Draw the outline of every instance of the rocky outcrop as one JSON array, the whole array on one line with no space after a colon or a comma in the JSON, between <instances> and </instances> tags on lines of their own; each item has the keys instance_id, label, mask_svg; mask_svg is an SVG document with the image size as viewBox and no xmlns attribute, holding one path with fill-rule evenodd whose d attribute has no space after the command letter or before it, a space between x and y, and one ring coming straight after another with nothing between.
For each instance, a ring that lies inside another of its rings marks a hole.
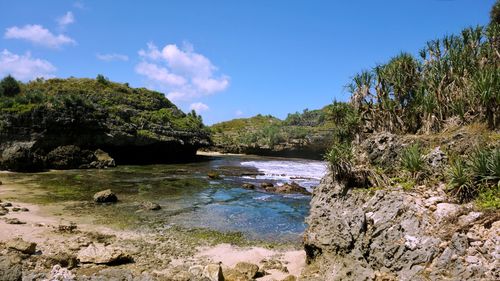
<instances>
[{"instance_id":1,"label":"rocky outcrop","mask_svg":"<svg viewBox=\"0 0 500 281\"><path fill-rule=\"evenodd\" d=\"M28 83L20 95L30 96L32 103L17 105L14 101L11 108L1 108L0 113L0 169L19 171L36 171L47 169L100 168L113 166L117 164L136 164L157 163L186 160L194 156L198 148L208 146L210 142L209 135L196 115L186 115L168 100L162 94L144 89L134 89L122 84L109 82L101 83L95 80L70 78L65 80L59 79Z\"/></svg>"},{"instance_id":2,"label":"rocky outcrop","mask_svg":"<svg viewBox=\"0 0 500 281\"><path fill-rule=\"evenodd\" d=\"M108 190L105 190L95 193L93 197L95 203L114 203L118 201L118 199L115 193L113 193L110 189L106 189Z\"/></svg>"},{"instance_id":3,"label":"rocky outcrop","mask_svg":"<svg viewBox=\"0 0 500 281\"><path fill-rule=\"evenodd\" d=\"M320 185L313 192L310 215L306 220L308 227L305 233L305 248L310 266L304 273L304 280L491 280L500 280L499 262L500 252L500 224L498 212L485 214L472 211L468 205L460 205L448 202L443 187L421 193L415 192L406 192L400 189L391 189L373 190L352 187L336 181L330 172L323 179Z\"/></svg>"}]
</instances>

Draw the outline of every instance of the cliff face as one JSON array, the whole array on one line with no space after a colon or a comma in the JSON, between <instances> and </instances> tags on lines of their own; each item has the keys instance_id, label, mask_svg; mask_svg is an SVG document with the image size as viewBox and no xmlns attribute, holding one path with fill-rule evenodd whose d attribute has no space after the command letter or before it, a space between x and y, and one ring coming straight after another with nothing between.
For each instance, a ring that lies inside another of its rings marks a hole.
<instances>
[{"instance_id":1,"label":"cliff face","mask_svg":"<svg viewBox=\"0 0 500 281\"><path fill-rule=\"evenodd\" d=\"M309 226L305 234L305 247L310 265L304 277L309 280L500 280L500 224L498 212L488 213L473 211L470 205L461 205L450 203L442 187L422 192L406 192L400 189L390 190L372 190L352 188L333 180L333 176L330 172L323 179L320 185L314 191L311 203L311 212L306 221Z\"/></svg>"},{"instance_id":2,"label":"cliff face","mask_svg":"<svg viewBox=\"0 0 500 281\"><path fill-rule=\"evenodd\" d=\"M308 226L304 238L309 265L304 275L304 280L500 280L500 212L496 209L479 209L473 202L459 204L456 197L448 191L446 173L450 155L469 155L478 147L499 147L498 133L472 126L449 131L441 134L424 136L408 135L403 136L386 133L370 134L354 146L355 161L348 172L340 173L336 170L325 175L321 183L313 192L310 214L306 220ZM425 167L419 174L409 175L399 164L401 151L416 141L424 148L422 157Z\"/></svg>"},{"instance_id":3,"label":"cliff face","mask_svg":"<svg viewBox=\"0 0 500 281\"><path fill-rule=\"evenodd\" d=\"M238 153L271 156L294 157L314 159L322 159L324 154L331 144L331 130L333 125L331 121L327 120L327 109L320 109L322 110L305 111L301 114L299 113L291 114L285 120L281 120L272 116L267 116L259 115L249 118L242 118L214 124L211 128L214 145L209 149L224 153Z\"/></svg>"},{"instance_id":4,"label":"cliff face","mask_svg":"<svg viewBox=\"0 0 500 281\"><path fill-rule=\"evenodd\" d=\"M23 91L19 96L11 98L1 97L2 106L0 112L0 168L19 171L29 171L50 168L87 168L113 165L113 157L117 164L132 163L154 163L184 160L194 156L198 148L206 146L210 143L209 135L196 115L184 114L161 94L143 89L133 89L124 85L107 81L101 82L95 80L70 78L65 80L59 79L31 82L23 87Z\"/></svg>"}]
</instances>

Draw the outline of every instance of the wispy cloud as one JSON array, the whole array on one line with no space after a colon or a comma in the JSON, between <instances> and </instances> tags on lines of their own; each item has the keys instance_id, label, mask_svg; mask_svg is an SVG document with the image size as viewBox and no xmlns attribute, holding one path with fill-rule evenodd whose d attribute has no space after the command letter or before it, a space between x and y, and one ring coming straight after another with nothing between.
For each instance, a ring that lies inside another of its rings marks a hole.
<instances>
[{"instance_id":1,"label":"wispy cloud","mask_svg":"<svg viewBox=\"0 0 500 281\"><path fill-rule=\"evenodd\" d=\"M22 27L15 26L7 28L4 37L7 39L20 39L28 41L33 43L39 45L51 48L59 48L64 45L72 45L76 44L76 41L69 37L61 34L55 35L47 29L40 25L26 25Z\"/></svg>"},{"instance_id":2,"label":"wispy cloud","mask_svg":"<svg viewBox=\"0 0 500 281\"><path fill-rule=\"evenodd\" d=\"M75 19L73 13L70 11L69 10L66 14L61 17L57 19L57 23L58 23L60 28L64 30L67 26L75 22Z\"/></svg>"},{"instance_id":3,"label":"wispy cloud","mask_svg":"<svg viewBox=\"0 0 500 281\"><path fill-rule=\"evenodd\" d=\"M86 7L85 4L81 1L77 1L73 3L73 7L75 7L75 8L83 10L87 8Z\"/></svg>"},{"instance_id":4,"label":"wispy cloud","mask_svg":"<svg viewBox=\"0 0 500 281\"><path fill-rule=\"evenodd\" d=\"M40 77L49 78L54 76L53 74L57 69L49 62L45 60L40 59L32 58L29 52L23 55L19 55L12 53L5 49L0 53L0 74L2 77L9 74L13 76L17 79L25 81Z\"/></svg>"},{"instance_id":5,"label":"wispy cloud","mask_svg":"<svg viewBox=\"0 0 500 281\"><path fill-rule=\"evenodd\" d=\"M190 101L200 97L214 94L225 90L229 85L229 76L217 73L218 69L208 58L201 54L195 52L193 46L185 43L181 49L176 44L169 44L160 49L152 43L149 43L146 50L140 50L139 55L143 61L136 66L136 72L141 75L145 76L149 81L154 83L162 90L166 90L168 98L174 101Z\"/></svg>"},{"instance_id":6,"label":"wispy cloud","mask_svg":"<svg viewBox=\"0 0 500 281\"><path fill-rule=\"evenodd\" d=\"M122 54L113 53L109 54L98 54L96 55L97 59L108 62L113 61L128 61L129 59L129 57Z\"/></svg>"},{"instance_id":7,"label":"wispy cloud","mask_svg":"<svg viewBox=\"0 0 500 281\"><path fill-rule=\"evenodd\" d=\"M208 111L209 110L209 106L205 104L200 102L195 102L197 103L192 103L189 108L191 109L189 110L194 110L199 113L204 111Z\"/></svg>"},{"instance_id":8,"label":"wispy cloud","mask_svg":"<svg viewBox=\"0 0 500 281\"><path fill-rule=\"evenodd\" d=\"M243 111L239 110L238 109L235 113L236 116L242 116L244 114Z\"/></svg>"}]
</instances>

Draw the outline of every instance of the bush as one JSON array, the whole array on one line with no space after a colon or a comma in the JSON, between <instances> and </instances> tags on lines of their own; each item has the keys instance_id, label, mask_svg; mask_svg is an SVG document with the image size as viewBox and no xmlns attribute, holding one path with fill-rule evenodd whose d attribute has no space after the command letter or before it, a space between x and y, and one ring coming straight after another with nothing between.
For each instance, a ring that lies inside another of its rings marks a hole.
<instances>
[{"instance_id":1,"label":"bush","mask_svg":"<svg viewBox=\"0 0 500 281\"><path fill-rule=\"evenodd\" d=\"M335 177L340 178L344 178L350 173L352 166L352 161L353 157L351 145L347 143L340 143L331 147L331 149L325 154L324 159L328 162L333 173Z\"/></svg>"},{"instance_id":2,"label":"bush","mask_svg":"<svg viewBox=\"0 0 500 281\"><path fill-rule=\"evenodd\" d=\"M500 148L488 149L477 150L465 160L459 159L453 162L448 172L449 181L449 185L454 194L458 198L460 202L464 202L472 200L479 194L483 201L492 196L499 196L498 188L500 188ZM500 201L500 198L494 198L495 200ZM492 201L491 198L486 201Z\"/></svg>"},{"instance_id":3,"label":"bush","mask_svg":"<svg viewBox=\"0 0 500 281\"><path fill-rule=\"evenodd\" d=\"M453 161L448 172L449 182L450 189L453 191L454 195L458 198L460 202L464 202L469 200L474 197L474 185L472 182L470 173L466 164L464 160L458 159Z\"/></svg>"},{"instance_id":4,"label":"bush","mask_svg":"<svg viewBox=\"0 0 500 281\"><path fill-rule=\"evenodd\" d=\"M0 81L0 88L2 89L0 93L5 96L12 97L17 95L20 93L21 89L18 81L10 75L8 75Z\"/></svg>"},{"instance_id":5,"label":"bush","mask_svg":"<svg viewBox=\"0 0 500 281\"><path fill-rule=\"evenodd\" d=\"M425 168L425 162L421 153L421 150L419 145L418 144L414 144L407 147L402 151L400 159L401 164L402 168L413 174L414 176L418 173L423 171Z\"/></svg>"}]
</instances>

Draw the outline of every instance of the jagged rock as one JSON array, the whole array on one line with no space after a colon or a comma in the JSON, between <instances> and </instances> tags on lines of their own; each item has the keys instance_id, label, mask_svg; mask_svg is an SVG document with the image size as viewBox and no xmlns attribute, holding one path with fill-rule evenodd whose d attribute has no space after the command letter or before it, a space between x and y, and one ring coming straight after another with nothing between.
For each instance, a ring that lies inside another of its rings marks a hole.
<instances>
[{"instance_id":1,"label":"jagged rock","mask_svg":"<svg viewBox=\"0 0 500 281\"><path fill-rule=\"evenodd\" d=\"M4 215L8 214L9 210L5 208L1 207L0 208L0 216L4 216Z\"/></svg>"},{"instance_id":2,"label":"jagged rock","mask_svg":"<svg viewBox=\"0 0 500 281\"><path fill-rule=\"evenodd\" d=\"M90 167L96 168L115 167L116 165L115 161L109 154L104 151L100 149L97 149L94 153L95 158L96 160L90 163Z\"/></svg>"},{"instance_id":3,"label":"jagged rock","mask_svg":"<svg viewBox=\"0 0 500 281\"><path fill-rule=\"evenodd\" d=\"M71 271L66 268L64 268L59 265L55 265L50 272L48 278L49 281L57 281L61 280L62 281L71 281L76 280L76 277Z\"/></svg>"},{"instance_id":4,"label":"jagged rock","mask_svg":"<svg viewBox=\"0 0 500 281\"><path fill-rule=\"evenodd\" d=\"M20 238L16 238L16 239L9 240L6 244L7 248L13 249L25 254L29 254L30 255L35 253L37 244L33 242L27 242Z\"/></svg>"},{"instance_id":5,"label":"jagged rock","mask_svg":"<svg viewBox=\"0 0 500 281\"><path fill-rule=\"evenodd\" d=\"M57 252L59 253L52 254L46 257L45 258L45 262L46 266L53 266L58 265L65 268L71 269L77 266L78 262L77 258L76 256L69 253L63 252Z\"/></svg>"},{"instance_id":6,"label":"jagged rock","mask_svg":"<svg viewBox=\"0 0 500 281\"><path fill-rule=\"evenodd\" d=\"M289 272L287 267L283 265L284 264L280 261L276 259L272 259L268 260L265 260L261 261L262 266L261 269L262 271L271 270L278 270L282 272L287 273Z\"/></svg>"},{"instance_id":7,"label":"jagged rock","mask_svg":"<svg viewBox=\"0 0 500 281\"><path fill-rule=\"evenodd\" d=\"M210 172L206 175L211 179L221 179L220 175L218 174L220 173L214 172Z\"/></svg>"},{"instance_id":8,"label":"jagged rock","mask_svg":"<svg viewBox=\"0 0 500 281\"><path fill-rule=\"evenodd\" d=\"M128 263L132 261L131 256L123 251L122 249L111 246L106 246L103 244L97 244L91 244L86 248L83 249L78 252L77 257L78 260L83 263L106 264L119 264Z\"/></svg>"},{"instance_id":9,"label":"jagged rock","mask_svg":"<svg viewBox=\"0 0 500 281\"><path fill-rule=\"evenodd\" d=\"M2 281L21 281L22 279L22 263L21 258L17 255L8 254L6 255L0 255L0 276Z\"/></svg>"},{"instance_id":10,"label":"jagged rock","mask_svg":"<svg viewBox=\"0 0 500 281\"><path fill-rule=\"evenodd\" d=\"M460 210L461 209L459 205L450 203L440 203L436 205L436 209L434 213L436 220L441 221L447 219L449 219L459 214Z\"/></svg>"},{"instance_id":11,"label":"jagged rock","mask_svg":"<svg viewBox=\"0 0 500 281\"><path fill-rule=\"evenodd\" d=\"M158 204L153 202L149 202L149 201L147 202L142 202L140 206L141 206L141 208L145 210L152 211L160 210L161 208L162 207Z\"/></svg>"},{"instance_id":12,"label":"jagged rock","mask_svg":"<svg viewBox=\"0 0 500 281\"><path fill-rule=\"evenodd\" d=\"M259 272L259 267L256 265L251 263L245 262L240 262L238 263L237 263L234 269L245 275L248 279L254 278L256 277L258 270Z\"/></svg>"},{"instance_id":13,"label":"jagged rock","mask_svg":"<svg viewBox=\"0 0 500 281\"><path fill-rule=\"evenodd\" d=\"M436 203L447 200L435 199L426 201L422 194L403 192L389 188L370 192L364 192L336 181L330 171L322 180L320 185L313 190L310 213L306 220L308 227L305 233L305 248L308 263L315 265L303 274L303 280L473 280L498 280L500 273L497 269L497 257L500 257L498 234L500 230L498 215L492 214L489 223L485 223L486 218L473 213L458 217L463 208L459 205L448 203ZM437 206L433 214L425 205ZM460 221L468 221L467 228L461 228Z\"/></svg>"},{"instance_id":14,"label":"jagged rock","mask_svg":"<svg viewBox=\"0 0 500 281\"><path fill-rule=\"evenodd\" d=\"M0 206L4 208L8 207L12 207L12 203L8 202L3 202L5 203L1 203Z\"/></svg>"},{"instance_id":15,"label":"jagged rock","mask_svg":"<svg viewBox=\"0 0 500 281\"><path fill-rule=\"evenodd\" d=\"M431 168L436 169L443 168L447 163L447 155L441 150L439 146L435 148L432 151L424 157L426 159L427 163Z\"/></svg>"},{"instance_id":16,"label":"jagged rock","mask_svg":"<svg viewBox=\"0 0 500 281\"><path fill-rule=\"evenodd\" d=\"M261 182L261 187L265 189L266 189L274 187L274 184L269 182L263 182L262 184Z\"/></svg>"},{"instance_id":17,"label":"jagged rock","mask_svg":"<svg viewBox=\"0 0 500 281\"><path fill-rule=\"evenodd\" d=\"M305 188L294 182L290 183L286 183L280 186L275 187L273 191L273 192L287 194L300 193L298 194L310 195L311 193L305 189Z\"/></svg>"},{"instance_id":18,"label":"jagged rock","mask_svg":"<svg viewBox=\"0 0 500 281\"><path fill-rule=\"evenodd\" d=\"M26 222L22 221L18 220L20 219L14 218L6 218L5 221L7 224L26 224Z\"/></svg>"},{"instance_id":19,"label":"jagged rock","mask_svg":"<svg viewBox=\"0 0 500 281\"><path fill-rule=\"evenodd\" d=\"M211 281L224 281L224 278L221 266L220 264L210 264L206 266L205 267L203 271L203 276L208 278Z\"/></svg>"},{"instance_id":20,"label":"jagged rock","mask_svg":"<svg viewBox=\"0 0 500 281\"><path fill-rule=\"evenodd\" d=\"M245 183L241 186L245 189L255 189L255 185L250 183Z\"/></svg>"},{"instance_id":21,"label":"jagged rock","mask_svg":"<svg viewBox=\"0 0 500 281\"><path fill-rule=\"evenodd\" d=\"M224 281L248 281L253 279L248 278L248 276L235 269L228 268L223 271Z\"/></svg>"},{"instance_id":22,"label":"jagged rock","mask_svg":"<svg viewBox=\"0 0 500 281\"><path fill-rule=\"evenodd\" d=\"M108 190L105 190L95 193L93 197L95 202L98 203L113 203L118 201L116 194L114 194L110 189L106 189Z\"/></svg>"}]
</instances>

